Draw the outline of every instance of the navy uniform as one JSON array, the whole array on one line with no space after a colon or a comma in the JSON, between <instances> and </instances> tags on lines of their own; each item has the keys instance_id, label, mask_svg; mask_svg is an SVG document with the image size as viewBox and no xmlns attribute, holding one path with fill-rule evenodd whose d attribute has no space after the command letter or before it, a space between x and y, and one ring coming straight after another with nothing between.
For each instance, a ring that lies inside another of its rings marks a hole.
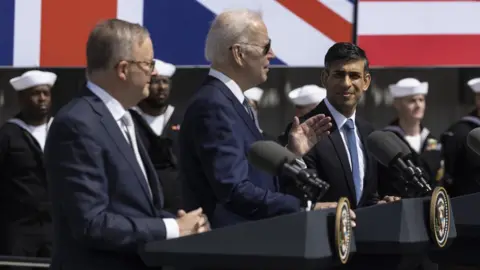
<instances>
[{"instance_id":1,"label":"navy uniform","mask_svg":"<svg viewBox=\"0 0 480 270\"><path fill-rule=\"evenodd\" d=\"M50 106L50 89L56 81L56 74L36 70L26 72L22 76L14 78L9 82L20 95L35 95L33 91L41 91L37 89L42 86L43 91L48 91L48 102L44 98L38 106L45 115L44 119L37 110L30 110L23 108L21 112L13 118L7 121L0 129L0 251L0 255L8 255L30 257L51 257L51 231L52 227L51 206L49 197L47 179L43 159L43 150L49 126L52 119L48 117ZM32 125L32 115L44 120L38 125Z\"/></svg>"},{"instance_id":2,"label":"navy uniform","mask_svg":"<svg viewBox=\"0 0 480 270\"><path fill-rule=\"evenodd\" d=\"M406 140L404 130L398 125L398 119L396 119L382 130L392 132L405 142L405 143L410 149L412 153L411 158L413 163L424 170L427 182L434 188L435 186L442 185L444 177L444 162L442 154L442 146L438 139L434 137L426 127L421 126L420 141L421 146L420 151L413 149L409 142ZM399 196L401 195L393 185L397 184L399 183L392 183L390 179L393 177L399 177L394 174L384 166L379 166L379 191L380 195L390 195Z\"/></svg>"},{"instance_id":3,"label":"navy uniform","mask_svg":"<svg viewBox=\"0 0 480 270\"><path fill-rule=\"evenodd\" d=\"M148 152L164 190L165 200L164 209L174 214L180 209L183 209L183 189L179 175L179 171L177 159L177 140L183 116L175 107L167 103L170 92L169 78L173 76L176 69L174 65L155 59L155 67L157 74L152 80L149 97L137 106L130 110L133 119L138 130L138 135ZM162 109L163 106L163 113L156 115L152 115L148 113L147 109ZM168 80L167 84L161 80Z\"/></svg>"},{"instance_id":4,"label":"navy uniform","mask_svg":"<svg viewBox=\"0 0 480 270\"><path fill-rule=\"evenodd\" d=\"M445 161L445 169L447 174L451 177L450 181L446 183L446 187L449 193L452 197L473 193L480 192L480 163L479 158L466 146L466 139L469 132L474 129L480 126L480 120L478 108L478 101L480 94L480 78L469 80L468 84L476 95L477 103L477 109L473 110L469 115L465 116L448 128L448 130L442 134L441 140L443 147L443 153Z\"/></svg>"},{"instance_id":5,"label":"navy uniform","mask_svg":"<svg viewBox=\"0 0 480 270\"><path fill-rule=\"evenodd\" d=\"M398 102L399 117L405 117L405 120L419 125L420 133L416 135L410 136L406 134L400 125L400 120L398 117L382 130L394 133L397 136L410 148L411 152L410 158L415 165L423 169L426 180L433 188L439 184L443 177L443 172L442 147L438 140L433 136L427 128L421 125L420 118L424 116L416 115L421 108L420 102L425 102L424 98L428 93L428 82L421 82L414 78L405 78L389 86L390 95ZM388 195L399 196L417 196L418 194L405 193L404 182L402 176L382 165L378 165L378 190L380 197ZM427 258L422 258L419 262L413 261L410 269L423 270L434 270L438 269L438 265L432 262ZM408 108L406 113L401 112ZM405 107L413 105L416 107ZM408 100L400 100L406 98Z\"/></svg>"},{"instance_id":6,"label":"navy uniform","mask_svg":"<svg viewBox=\"0 0 480 270\"><path fill-rule=\"evenodd\" d=\"M290 101L294 104L295 108L295 116L299 117L299 118L310 112L312 110L326 97L326 89L313 84L311 85L305 85L301 87L294 89L288 93L288 97ZM278 137L278 142L283 145L288 145L288 136L290 128L290 125L288 125L286 131Z\"/></svg>"}]
</instances>

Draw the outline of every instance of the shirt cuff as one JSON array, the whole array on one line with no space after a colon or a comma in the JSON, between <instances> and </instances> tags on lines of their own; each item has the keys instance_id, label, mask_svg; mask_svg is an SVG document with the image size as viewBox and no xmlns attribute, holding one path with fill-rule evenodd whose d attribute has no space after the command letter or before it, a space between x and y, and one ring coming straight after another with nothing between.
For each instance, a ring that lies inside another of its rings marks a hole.
<instances>
[{"instance_id":1,"label":"shirt cuff","mask_svg":"<svg viewBox=\"0 0 480 270\"><path fill-rule=\"evenodd\" d=\"M307 202L307 206L305 210L306 211L308 212L308 210L309 212L312 206L312 203L309 199Z\"/></svg>"},{"instance_id":2,"label":"shirt cuff","mask_svg":"<svg viewBox=\"0 0 480 270\"><path fill-rule=\"evenodd\" d=\"M166 239L172 239L180 237L179 227L175 219L173 218L164 218L163 221L165 225L166 229Z\"/></svg>"}]
</instances>

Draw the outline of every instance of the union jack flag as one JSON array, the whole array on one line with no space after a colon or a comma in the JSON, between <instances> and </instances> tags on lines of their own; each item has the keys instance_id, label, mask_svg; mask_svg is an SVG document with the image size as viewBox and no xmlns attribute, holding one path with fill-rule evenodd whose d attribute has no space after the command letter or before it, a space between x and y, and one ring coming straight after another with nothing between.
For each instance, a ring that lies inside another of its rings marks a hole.
<instances>
[{"instance_id":1,"label":"union jack flag","mask_svg":"<svg viewBox=\"0 0 480 270\"><path fill-rule=\"evenodd\" d=\"M295 66L323 66L324 53L336 41L351 41L353 36L352 28L354 4L354 0L0 0L0 66L29 67L83 67L85 63L85 45L89 32L98 21L108 18L118 18L142 24L151 32L156 57L174 64L194 66L207 65L204 55L204 41L211 22L216 14L231 8L248 8L262 12L277 58L272 64Z\"/></svg>"}]
</instances>

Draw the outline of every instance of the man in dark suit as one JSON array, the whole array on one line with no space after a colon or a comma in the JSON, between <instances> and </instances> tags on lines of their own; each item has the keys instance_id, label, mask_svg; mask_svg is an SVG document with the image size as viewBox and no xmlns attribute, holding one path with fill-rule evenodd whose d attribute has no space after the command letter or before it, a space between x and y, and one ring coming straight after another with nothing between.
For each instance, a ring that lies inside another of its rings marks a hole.
<instances>
[{"instance_id":1,"label":"man in dark suit","mask_svg":"<svg viewBox=\"0 0 480 270\"><path fill-rule=\"evenodd\" d=\"M377 162L371 154L366 151L366 137L375 130L371 124L356 115L356 108L359 100L370 85L371 77L368 67L368 60L364 51L359 47L350 43L336 43L328 51L325 57L325 69L322 74L322 82L327 91L327 97L315 108L304 116L303 120L318 114L325 114L333 119L330 134L327 139L320 141L304 158L308 167L316 169L319 177L330 184L329 189L322 200L328 202L336 201L341 197L347 197L354 208L375 204L380 201L377 191ZM386 195L385 200L391 201L399 199Z\"/></svg>"},{"instance_id":2,"label":"man in dark suit","mask_svg":"<svg viewBox=\"0 0 480 270\"><path fill-rule=\"evenodd\" d=\"M178 172L177 153L176 149L178 133L180 129L180 125L183 115L172 105L167 102L171 91L171 78L174 74L176 69L174 65L155 59L155 68L157 75L152 76L149 88L149 96L140 102L137 106L130 110L133 119L138 130L139 137L146 149L159 177L164 191L165 199L165 209L172 213L176 213L179 209L183 208L183 197L181 183L178 176Z\"/></svg>"},{"instance_id":3,"label":"man in dark suit","mask_svg":"<svg viewBox=\"0 0 480 270\"><path fill-rule=\"evenodd\" d=\"M205 211L213 227L221 227L251 220L256 220L294 212L302 211L301 201L293 196L287 195L279 192L279 180L252 166L247 160L247 154L252 143L264 139L255 123L254 114L243 92L265 81L267 76L269 62L274 56L266 27L258 13L246 10L232 10L219 15L213 22L206 41L206 56L212 63L209 75L201 87L197 90L186 111L179 138L181 171L184 175L185 183ZM308 151L317 141L317 137L327 132L330 127L330 118L318 114L300 125L296 117L287 148L299 156ZM317 204L316 208L333 206L336 204Z\"/></svg>"},{"instance_id":4,"label":"man in dark suit","mask_svg":"<svg viewBox=\"0 0 480 270\"><path fill-rule=\"evenodd\" d=\"M208 229L208 224L200 209L187 213L180 210L177 217L163 210L163 195L162 188L146 151L137 136L131 116L126 109L135 105L148 95L148 86L151 75L155 75L153 57L153 46L147 30L142 26L115 19L111 19L98 24L90 34L87 44L87 84L81 96L75 98L58 112L49 132L45 150L46 170L50 183L53 211L54 235L53 243L54 247L51 269L88 269L93 270L116 269L148 269L140 259L137 253L139 246L146 242L165 239L202 232Z\"/></svg>"}]
</instances>

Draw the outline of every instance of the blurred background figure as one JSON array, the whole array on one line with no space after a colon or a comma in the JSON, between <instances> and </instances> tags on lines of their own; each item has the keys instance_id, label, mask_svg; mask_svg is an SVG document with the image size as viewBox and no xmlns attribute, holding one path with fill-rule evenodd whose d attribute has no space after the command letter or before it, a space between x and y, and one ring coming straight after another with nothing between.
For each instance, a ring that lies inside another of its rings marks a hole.
<instances>
[{"instance_id":1,"label":"blurred background figure","mask_svg":"<svg viewBox=\"0 0 480 270\"><path fill-rule=\"evenodd\" d=\"M273 136L265 132L260 126L258 119L259 109L259 105L264 92L261 88L255 87L245 90L244 94L248 101L252 109L252 111L254 115L255 122L259 130L262 134L263 135L265 140L275 140L275 136Z\"/></svg>"},{"instance_id":2,"label":"blurred background figure","mask_svg":"<svg viewBox=\"0 0 480 270\"><path fill-rule=\"evenodd\" d=\"M433 136L428 128L423 125L423 121L426 107L426 98L429 86L428 82L421 82L414 78L405 78L389 86L390 93L393 98L393 105L397 114L395 118L384 130L392 132L405 142L412 152L411 157L414 163L424 169L427 180L432 187L436 186L443 177L443 162L441 149L441 145L437 139ZM400 175L393 175L393 171L381 166L379 168L379 191L380 195L393 194L399 196L405 196L398 189L403 189L402 187L394 185L401 183L402 180ZM392 181L392 177L398 181Z\"/></svg>"},{"instance_id":3,"label":"blurred background figure","mask_svg":"<svg viewBox=\"0 0 480 270\"><path fill-rule=\"evenodd\" d=\"M51 89L57 78L55 73L33 70L10 80L11 86L17 91L20 108L20 112L4 124L0 130L0 254L29 257L51 257L51 235L52 225L50 200L47 190L47 182L43 159L43 150L50 122L51 94Z\"/></svg>"},{"instance_id":4,"label":"blurred background figure","mask_svg":"<svg viewBox=\"0 0 480 270\"><path fill-rule=\"evenodd\" d=\"M326 89L313 84L305 85L301 87L294 89L288 93L288 99L294 104L295 110L294 115L299 118L310 112L313 109L326 97ZM278 143L285 145L288 143L288 139L287 134L290 129L290 125L287 126L287 131L282 133L278 138Z\"/></svg>"},{"instance_id":5,"label":"blurred background figure","mask_svg":"<svg viewBox=\"0 0 480 270\"><path fill-rule=\"evenodd\" d=\"M178 178L178 166L175 148L177 135L180 129L182 114L178 112L173 105L169 104L169 98L171 90L171 78L177 69L174 65L155 59L155 69L158 75L153 75L149 87L150 92L148 97L140 102L137 106L130 110L133 119L138 129L139 137L147 150L164 189L165 202L164 209L174 214L182 207L181 181Z\"/></svg>"},{"instance_id":6,"label":"blurred background figure","mask_svg":"<svg viewBox=\"0 0 480 270\"><path fill-rule=\"evenodd\" d=\"M313 84L310 85L305 85L301 87L295 89L288 93L288 97L295 107L295 116L299 117L303 116L309 112L319 104L326 96L326 89Z\"/></svg>"},{"instance_id":7,"label":"blurred background figure","mask_svg":"<svg viewBox=\"0 0 480 270\"><path fill-rule=\"evenodd\" d=\"M468 149L466 142L467 135L472 130L480 126L480 78L475 78L468 81L468 85L474 93L475 97L475 109L455 123L442 135L443 152L445 161L445 168L446 172L451 178L447 185L448 192L453 197L473 193L480 192L480 185L477 183L480 176L480 163L476 155Z\"/></svg>"}]
</instances>

